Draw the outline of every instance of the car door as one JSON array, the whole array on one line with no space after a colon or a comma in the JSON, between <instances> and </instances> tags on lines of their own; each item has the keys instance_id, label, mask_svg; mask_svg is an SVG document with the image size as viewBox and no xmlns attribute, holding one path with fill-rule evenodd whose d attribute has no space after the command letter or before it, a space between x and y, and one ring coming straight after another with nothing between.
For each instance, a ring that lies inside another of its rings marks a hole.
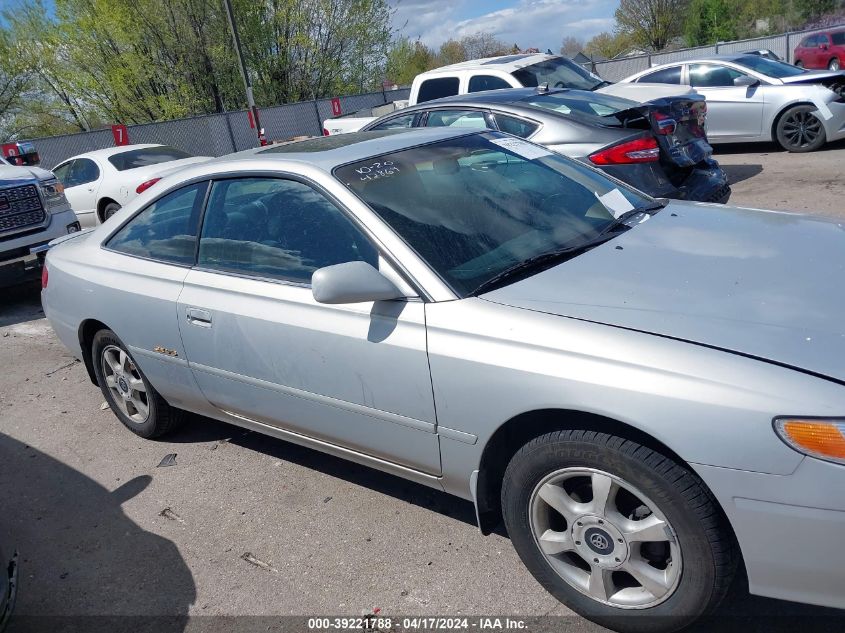
<instances>
[{"instance_id":1,"label":"car door","mask_svg":"<svg viewBox=\"0 0 845 633\"><path fill-rule=\"evenodd\" d=\"M310 289L311 273L319 267L362 259L396 277L369 239L332 200L311 185L297 180L265 177L217 180L213 185L203 223L196 267L187 276L179 302L179 325L191 368L210 405L227 414L273 426L430 474L440 473L439 444L427 356L423 302L415 300L328 305L315 302Z\"/></svg>"},{"instance_id":2,"label":"car door","mask_svg":"<svg viewBox=\"0 0 845 633\"><path fill-rule=\"evenodd\" d=\"M764 99L764 91L760 85L748 86L738 86L734 83L737 78L748 77L746 74L725 65L713 63L689 64L689 83L696 91L705 96L707 104L707 135L713 140L737 140L758 138L761 134Z\"/></svg>"},{"instance_id":3,"label":"car door","mask_svg":"<svg viewBox=\"0 0 845 633\"><path fill-rule=\"evenodd\" d=\"M97 192L102 181L102 171L94 160L87 158L77 158L59 165L53 172L65 187L65 194L82 227L94 226L96 222L96 208Z\"/></svg>"}]
</instances>

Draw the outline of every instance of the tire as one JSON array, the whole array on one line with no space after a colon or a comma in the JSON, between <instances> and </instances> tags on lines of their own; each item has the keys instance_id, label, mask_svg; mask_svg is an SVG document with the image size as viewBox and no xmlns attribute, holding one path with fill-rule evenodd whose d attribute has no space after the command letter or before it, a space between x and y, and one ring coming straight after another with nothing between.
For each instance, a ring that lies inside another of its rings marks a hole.
<instances>
[{"instance_id":1,"label":"tire","mask_svg":"<svg viewBox=\"0 0 845 633\"><path fill-rule=\"evenodd\" d=\"M837 58L833 58L829 63L828 68L831 71L839 71L841 67L840 62Z\"/></svg>"},{"instance_id":2,"label":"tire","mask_svg":"<svg viewBox=\"0 0 845 633\"><path fill-rule=\"evenodd\" d=\"M507 465L502 488L503 518L513 545L526 567L543 587L573 611L605 627L628 633L676 631L713 610L727 593L737 568L735 540L711 493L691 470L659 453L622 437L584 430L564 430L537 437L521 448ZM587 500L594 481L599 491L607 483L607 509L601 512L592 506L598 495L574 508L568 503ZM644 545L628 533L643 526L653 531L642 535L655 540ZM591 579L610 578L608 583L596 583L605 589L590 595ZM568 520L544 500L544 496L571 515ZM541 540L550 551L547 555L540 547ZM564 491L564 503L556 490ZM555 552L562 547L572 551Z\"/></svg>"},{"instance_id":3,"label":"tire","mask_svg":"<svg viewBox=\"0 0 845 633\"><path fill-rule=\"evenodd\" d=\"M826 133L822 121L813 113L817 108L812 105L797 105L786 110L779 116L775 125L775 138L782 148L790 152L799 153L814 151L822 147L826 142Z\"/></svg>"},{"instance_id":4,"label":"tire","mask_svg":"<svg viewBox=\"0 0 845 633\"><path fill-rule=\"evenodd\" d=\"M804 68L804 65L802 61L798 60L795 62L795 66L799 68Z\"/></svg>"},{"instance_id":5,"label":"tire","mask_svg":"<svg viewBox=\"0 0 845 633\"><path fill-rule=\"evenodd\" d=\"M152 386L137 366L124 345L111 330L100 330L94 337L92 344L92 358L95 376L103 394L112 411L125 426L135 434L148 439L156 438L176 430L184 422L185 412L169 405ZM128 394L124 398L120 394Z\"/></svg>"},{"instance_id":6,"label":"tire","mask_svg":"<svg viewBox=\"0 0 845 633\"><path fill-rule=\"evenodd\" d=\"M106 221L118 211L121 209L121 205L115 202L110 202L104 207L103 214L103 221Z\"/></svg>"}]
</instances>

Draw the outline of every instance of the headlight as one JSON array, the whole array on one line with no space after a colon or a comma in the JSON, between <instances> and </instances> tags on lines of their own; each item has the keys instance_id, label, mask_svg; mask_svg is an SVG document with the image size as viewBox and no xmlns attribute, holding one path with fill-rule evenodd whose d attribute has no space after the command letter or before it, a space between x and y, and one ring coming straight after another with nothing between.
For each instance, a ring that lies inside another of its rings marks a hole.
<instances>
[{"instance_id":1,"label":"headlight","mask_svg":"<svg viewBox=\"0 0 845 633\"><path fill-rule=\"evenodd\" d=\"M781 439L794 450L812 457L845 465L845 418L775 418L774 423L774 429Z\"/></svg>"},{"instance_id":2,"label":"headlight","mask_svg":"<svg viewBox=\"0 0 845 633\"><path fill-rule=\"evenodd\" d=\"M64 193L64 185L55 178L39 181L39 185L46 208L49 212L57 207L64 206L67 202Z\"/></svg>"}]
</instances>

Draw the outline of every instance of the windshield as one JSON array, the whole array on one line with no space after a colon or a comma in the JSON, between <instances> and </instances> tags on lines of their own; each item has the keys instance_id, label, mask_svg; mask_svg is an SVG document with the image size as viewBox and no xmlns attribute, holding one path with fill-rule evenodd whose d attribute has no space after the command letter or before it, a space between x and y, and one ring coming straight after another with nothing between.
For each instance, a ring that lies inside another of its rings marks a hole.
<instances>
[{"instance_id":1,"label":"windshield","mask_svg":"<svg viewBox=\"0 0 845 633\"><path fill-rule=\"evenodd\" d=\"M119 171L122 171L192 157L192 155L178 149L167 146L157 146L132 150L122 153L113 155L108 157L109 162Z\"/></svg>"},{"instance_id":2,"label":"windshield","mask_svg":"<svg viewBox=\"0 0 845 633\"><path fill-rule=\"evenodd\" d=\"M592 90L606 83L602 79L566 58L558 57L533 64L515 71L511 74L525 87L536 87L546 82L550 88L565 88L587 90Z\"/></svg>"},{"instance_id":3,"label":"windshield","mask_svg":"<svg viewBox=\"0 0 845 633\"><path fill-rule=\"evenodd\" d=\"M652 205L652 200L609 179L598 172L537 145L496 132L485 132L456 138L375 157L337 168L333 173L404 239L460 296L467 296L506 269L542 254L591 242L616 223L616 217L634 208Z\"/></svg>"},{"instance_id":4,"label":"windshield","mask_svg":"<svg viewBox=\"0 0 845 633\"><path fill-rule=\"evenodd\" d=\"M746 67L770 77L777 78L789 77L804 74L804 70L795 66L782 62L755 55L749 55L733 60L737 64Z\"/></svg>"},{"instance_id":5,"label":"windshield","mask_svg":"<svg viewBox=\"0 0 845 633\"><path fill-rule=\"evenodd\" d=\"M584 119L596 124L607 125L609 121L605 117L638 106L636 102L592 92L578 91L563 91L557 93L537 94L527 97L521 101L533 107L552 111L560 114L573 116Z\"/></svg>"}]
</instances>

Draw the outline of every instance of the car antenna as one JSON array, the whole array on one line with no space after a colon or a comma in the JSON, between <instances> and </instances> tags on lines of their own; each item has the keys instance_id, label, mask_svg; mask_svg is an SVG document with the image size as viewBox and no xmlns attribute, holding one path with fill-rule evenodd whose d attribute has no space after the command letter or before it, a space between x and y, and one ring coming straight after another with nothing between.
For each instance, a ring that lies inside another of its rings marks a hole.
<instances>
[{"instance_id":1,"label":"car antenna","mask_svg":"<svg viewBox=\"0 0 845 633\"><path fill-rule=\"evenodd\" d=\"M537 92L540 93L548 93L549 91L549 86L548 82L542 82L544 83L540 83L537 87Z\"/></svg>"}]
</instances>

